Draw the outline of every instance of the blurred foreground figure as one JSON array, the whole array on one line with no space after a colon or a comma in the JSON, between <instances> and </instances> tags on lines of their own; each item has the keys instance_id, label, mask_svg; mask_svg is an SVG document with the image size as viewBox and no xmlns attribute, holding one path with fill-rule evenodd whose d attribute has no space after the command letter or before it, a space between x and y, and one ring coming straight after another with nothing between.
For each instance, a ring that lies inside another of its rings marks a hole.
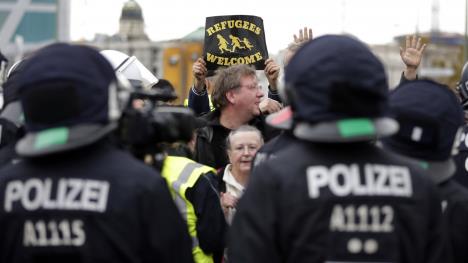
<instances>
[{"instance_id":1,"label":"blurred foreground figure","mask_svg":"<svg viewBox=\"0 0 468 263\"><path fill-rule=\"evenodd\" d=\"M317 38L305 44L290 61L286 69L286 98L291 106L293 122L292 131L298 140L292 140L287 148L279 152L276 157L261 163L253 169L249 186L239 204L231 229L228 246L230 262L399 262L444 262L444 243L440 202L435 187L429 179L422 175L422 170L396 155L383 151L370 142L376 138L393 134L398 128L396 121L386 116L388 88L383 65L364 44L350 37L329 35Z\"/></svg>"},{"instance_id":2,"label":"blurred foreground figure","mask_svg":"<svg viewBox=\"0 0 468 263\"><path fill-rule=\"evenodd\" d=\"M466 62L461 73L461 77L459 82L456 88L457 94L459 96L460 102L464 111L464 125L463 130L459 139L460 145L459 143L458 154L454 158L457 167L456 172L454 177L459 183L468 188L468 125L468 62Z\"/></svg>"},{"instance_id":3,"label":"blurred foreground figure","mask_svg":"<svg viewBox=\"0 0 468 263\"><path fill-rule=\"evenodd\" d=\"M456 151L463 122L463 111L458 102L456 95L446 86L427 80L417 80L403 84L391 92L389 100L390 111L400 124L400 131L393 136L386 138L382 141L384 148L394 151L423 167L429 177L437 186L442 199L441 205L447 224L446 233L450 238L450 245L455 262L468 262L468 252L465 247L468 242L468 190L455 181L453 177L456 169L452 156Z\"/></svg>"},{"instance_id":4,"label":"blurred foreground figure","mask_svg":"<svg viewBox=\"0 0 468 263\"><path fill-rule=\"evenodd\" d=\"M17 154L24 159L18 163L6 166L0 173L0 234L0 262L193 262L191 252L191 241L183 221L172 200L165 181L158 173L114 146L107 137L117 126L121 110L117 101L120 88L113 69L107 60L95 50L87 47L64 44L55 44L42 49L25 62L17 77L18 95L24 113L26 134L16 145Z\"/></svg>"}]
</instances>

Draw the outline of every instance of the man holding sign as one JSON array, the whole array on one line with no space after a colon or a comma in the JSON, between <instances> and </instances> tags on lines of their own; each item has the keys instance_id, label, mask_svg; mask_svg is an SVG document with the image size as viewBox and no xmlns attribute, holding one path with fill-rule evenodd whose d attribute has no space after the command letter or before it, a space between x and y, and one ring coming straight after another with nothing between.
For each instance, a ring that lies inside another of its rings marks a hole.
<instances>
[{"instance_id":1,"label":"man holding sign","mask_svg":"<svg viewBox=\"0 0 468 263\"><path fill-rule=\"evenodd\" d=\"M277 84L280 68L273 59L269 59L265 39L262 19L254 16L247 16L238 15L234 16L225 16L207 17L206 22L204 56L196 61L192 67L194 78L194 85L191 89L188 101L188 105L198 114L206 113L213 109L208 100L207 90L211 91L212 83L206 79L207 75L211 75L213 71L221 67L227 67L236 64L247 64L253 66L258 70L264 70L269 83L269 89L273 91L277 91ZM275 112L281 109L281 104L274 100L270 99L263 99L259 106L262 113L267 114Z\"/></svg>"},{"instance_id":2,"label":"man holding sign","mask_svg":"<svg viewBox=\"0 0 468 263\"><path fill-rule=\"evenodd\" d=\"M222 168L228 163L224 140L231 130L245 124L256 126L263 134L266 140L278 133L267 129L262 114L275 112L281 109L281 103L270 99L261 100L264 94L258 82L255 69L263 69L271 86L276 87L280 68L272 59L266 59L268 54L263 34L262 21L259 17L243 16L207 17L205 40L205 60L200 58L193 64L193 71L195 79L195 84L189 96L189 106L198 113L208 113L202 117L209 125L199 129L198 134L195 157L198 162L217 168ZM218 71L214 81L214 87L212 91L214 110L210 112L206 88L213 84L206 79L208 71L219 68L224 68Z\"/></svg>"}]
</instances>

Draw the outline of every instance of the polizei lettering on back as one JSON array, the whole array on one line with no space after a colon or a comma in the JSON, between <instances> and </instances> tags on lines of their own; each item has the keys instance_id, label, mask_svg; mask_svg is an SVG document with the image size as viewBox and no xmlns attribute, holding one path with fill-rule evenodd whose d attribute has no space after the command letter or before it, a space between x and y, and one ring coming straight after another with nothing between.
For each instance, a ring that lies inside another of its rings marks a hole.
<instances>
[{"instance_id":1,"label":"polizei lettering on back","mask_svg":"<svg viewBox=\"0 0 468 263\"><path fill-rule=\"evenodd\" d=\"M86 179L68 178L62 178L55 181L50 178L32 178L24 181L16 180L8 183L5 190L4 209L7 212L12 212L16 206L14 205L19 205L28 211L33 211L41 209L48 210L77 210L99 212L105 212L108 200L109 184L107 181L102 181Z\"/></svg>"},{"instance_id":2,"label":"polizei lettering on back","mask_svg":"<svg viewBox=\"0 0 468 263\"><path fill-rule=\"evenodd\" d=\"M366 164L362 167L357 164L336 164L330 167L322 166L312 166L307 168L307 176L308 190L310 198L318 198L327 187L334 196L346 196L350 195L359 196L394 196L407 197L411 196L413 192L412 187L412 183L408 167L400 166L376 164Z\"/></svg>"}]
</instances>

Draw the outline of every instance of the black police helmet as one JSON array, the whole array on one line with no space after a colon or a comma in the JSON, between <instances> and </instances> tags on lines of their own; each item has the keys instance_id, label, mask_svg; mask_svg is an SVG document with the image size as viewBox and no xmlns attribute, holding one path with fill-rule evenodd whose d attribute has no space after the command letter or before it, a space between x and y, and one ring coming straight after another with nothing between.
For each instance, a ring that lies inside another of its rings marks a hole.
<instances>
[{"instance_id":1,"label":"black police helmet","mask_svg":"<svg viewBox=\"0 0 468 263\"><path fill-rule=\"evenodd\" d=\"M290 104L292 114L287 112L277 116L285 122L289 115L293 120L293 132L296 137L304 140L320 142L337 142L368 141L395 133L398 129L398 123L393 119L387 116L387 105L388 85L383 65L364 43L352 37L336 35L325 35L308 42L299 49L286 68L284 94ZM270 124L276 120L269 119Z\"/></svg>"},{"instance_id":2,"label":"black police helmet","mask_svg":"<svg viewBox=\"0 0 468 263\"><path fill-rule=\"evenodd\" d=\"M31 157L47 155L71 150L91 144L102 138L116 128L118 116L114 108L117 90L117 79L111 64L97 51L89 47L57 43L48 46L40 50L25 62L17 81L18 89L18 96L24 113L26 134L16 145L16 150L19 155L25 157Z\"/></svg>"}]
</instances>

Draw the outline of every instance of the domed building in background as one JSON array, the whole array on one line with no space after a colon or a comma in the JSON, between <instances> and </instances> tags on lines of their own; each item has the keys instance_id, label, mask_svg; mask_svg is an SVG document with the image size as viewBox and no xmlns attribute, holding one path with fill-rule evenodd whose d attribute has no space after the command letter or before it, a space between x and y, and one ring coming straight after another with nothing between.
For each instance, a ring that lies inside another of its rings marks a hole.
<instances>
[{"instance_id":1,"label":"domed building in background","mask_svg":"<svg viewBox=\"0 0 468 263\"><path fill-rule=\"evenodd\" d=\"M111 36L101 34L97 34L92 42L81 42L81 44L91 45L101 50L111 49L123 52L131 56L135 56L154 74L159 78L163 78L168 80L173 84L178 96L177 102L183 102L188 95L189 88L193 83L192 73L191 69L193 64L198 58L202 56L204 36L204 28L201 27L178 39L163 41L152 41L145 32L144 12L136 0L129 0L123 5L119 22L119 29L117 33Z\"/></svg>"},{"instance_id":2,"label":"domed building in background","mask_svg":"<svg viewBox=\"0 0 468 263\"><path fill-rule=\"evenodd\" d=\"M145 27L145 23L143 17L142 10L139 4L135 0L130 0L124 4L121 14L120 19L120 25L118 34L129 41L134 40L150 40L146 34L144 29Z\"/></svg>"}]
</instances>

